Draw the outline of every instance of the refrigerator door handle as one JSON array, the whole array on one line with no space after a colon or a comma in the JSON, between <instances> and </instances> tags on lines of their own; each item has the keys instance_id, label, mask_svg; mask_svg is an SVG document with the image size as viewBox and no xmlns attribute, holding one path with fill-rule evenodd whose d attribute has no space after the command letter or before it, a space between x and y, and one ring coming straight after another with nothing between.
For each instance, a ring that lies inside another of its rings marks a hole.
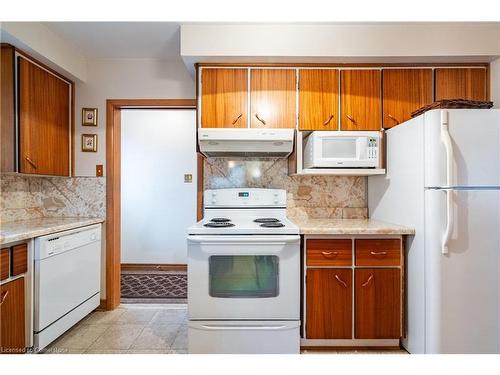
<instances>
[{"instance_id":1,"label":"refrigerator door handle","mask_svg":"<svg viewBox=\"0 0 500 375\"><path fill-rule=\"evenodd\" d=\"M452 176L453 149L451 139L449 132L448 115L448 111L441 111L441 127L440 138L445 148L446 156L446 187L450 188L452 185ZM446 210L447 222L444 234L442 239L441 254L448 254L448 242L450 238L453 226L452 203L452 190L450 189L445 190L446 196Z\"/></svg>"}]
</instances>

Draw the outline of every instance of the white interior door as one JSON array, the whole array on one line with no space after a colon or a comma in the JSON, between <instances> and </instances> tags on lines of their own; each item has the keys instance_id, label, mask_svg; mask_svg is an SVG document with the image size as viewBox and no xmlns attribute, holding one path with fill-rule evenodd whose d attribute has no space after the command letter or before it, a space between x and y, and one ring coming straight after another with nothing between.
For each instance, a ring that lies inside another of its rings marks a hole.
<instances>
[{"instance_id":1,"label":"white interior door","mask_svg":"<svg viewBox=\"0 0 500 375\"><path fill-rule=\"evenodd\" d=\"M141 109L122 110L121 117L121 263L186 264L187 260L186 229L196 221L197 184L196 131L195 110ZM192 175L192 181L185 182L185 175Z\"/></svg>"},{"instance_id":2,"label":"white interior door","mask_svg":"<svg viewBox=\"0 0 500 375\"><path fill-rule=\"evenodd\" d=\"M452 190L452 234L448 244L449 252L446 256L441 253L441 243L446 223L446 190L426 190L426 236L425 247L426 279L425 283L426 301L426 353L500 353L500 294L499 290L500 250L500 190Z\"/></svg>"}]
</instances>

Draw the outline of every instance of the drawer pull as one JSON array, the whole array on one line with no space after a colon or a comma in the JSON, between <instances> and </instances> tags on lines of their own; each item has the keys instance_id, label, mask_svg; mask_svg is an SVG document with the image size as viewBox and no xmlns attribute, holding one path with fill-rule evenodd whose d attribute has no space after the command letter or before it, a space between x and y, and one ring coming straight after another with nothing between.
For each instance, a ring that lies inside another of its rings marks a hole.
<instances>
[{"instance_id":1,"label":"drawer pull","mask_svg":"<svg viewBox=\"0 0 500 375\"><path fill-rule=\"evenodd\" d=\"M336 252L328 252L322 251L321 253L324 257L328 257L332 255L335 256L336 256L340 253Z\"/></svg>"},{"instance_id":2,"label":"drawer pull","mask_svg":"<svg viewBox=\"0 0 500 375\"><path fill-rule=\"evenodd\" d=\"M370 275L366 282L365 281L362 285L362 287L365 287L369 285L369 284L372 280L374 276L373 274L371 275Z\"/></svg>"},{"instance_id":3,"label":"drawer pull","mask_svg":"<svg viewBox=\"0 0 500 375\"><path fill-rule=\"evenodd\" d=\"M35 164L33 160L26 156L25 155L25 160L35 169L37 169L37 165Z\"/></svg>"},{"instance_id":4,"label":"drawer pull","mask_svg":"<svg viewBox=\"0 0 500 375\"><path fill-rule=\"evenodd\" d=\"M1 299L0 300L0 307L4 302L9 293L8 289L7 291L5 291L2 295Z\"/></svg>"},{"instance_id":5,"label":"drawer pull","mask_svg":"<svg viewBox=\"0 0 500 375\"><path fill-rule=\"evenodd\" d=\"M263 119L262 120L256 112L255 116L257 119L258 120L264 125L266 125L266 123Z\"/></svg>"},{"instance_id":6,"label":"drawer pull","mask_svg":"<svg viewBox=\"0 0 500 375\"><path fill-rule=\"evenodd\" d=\"M341 279L336 273L335 275L335 279L342 285L343 285L344 288L347 288L347 286L346 282Z\"/></svg>"},{"instance_id":7,"label":"drawer pull","mask_svg":"<svg viewBox=\"0 0 500 375\"><path fill-rule=\"evenodd\" d=\"M387 254L387 252L385 251L378 252L372 251L370 253L371 255L376 257L377 256L386 256Z\"/></svg>"},{"instance_id":8,"label":"drawer pull","mask_svg":"<svg viewBox=\"0 0 500 375\"><path fill-rule=\"evenodd\" d=\"M356 122L354 118L349 115L346 114L346 117L354 124L356 124Z\"/></svg>"},{"instance_id":9,"label":"drawer pull","mask_svg":"<svg viewBox=\"0 0 500 375\"><path fill-rule=\"evenodd\" d=\"M235 125L238 120L242 117L242 113L240 113L239 116L238 116L233 120L232 125Z\"/></svg>"},{"instance_id":10,"label":"drawer pull","mask_svg":"<svg viewBox=\"0 0 500 375\"><path fill-rule=\"evenodd\" d=\"M397 125L401 123L395 118L395 117L390 114L386 115L395 122L396 122Z\"/></svg>"},{"instance_id":11,"label":"drawer pull","mask_svg":"<svg viewBox=\"0 0 500 375\"><path fill-rule=\"evenodd\" d=\"M326 121L325 121L323 125L326 126L327 126L334 117L333 115L330 115L329 119Z\"/></svg>"}]
</instances>

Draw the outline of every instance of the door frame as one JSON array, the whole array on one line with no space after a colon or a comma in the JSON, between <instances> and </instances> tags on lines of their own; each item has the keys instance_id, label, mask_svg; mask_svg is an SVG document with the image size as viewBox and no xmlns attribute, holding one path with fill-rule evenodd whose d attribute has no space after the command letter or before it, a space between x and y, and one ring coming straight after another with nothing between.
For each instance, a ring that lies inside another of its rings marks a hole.
<instances>
[{"instance_id":1,"label":"door frame","mask_svg":"<svg viewBox=\"0 0 500 375\"><path fill-rule=\"evenodd\" d=\"M196 99L107 99L106 104L106 299L101 304L106 310L114 310L120 303L120 283L121 263L120 259L121 245L120 241L121 219L121 124L121 109L196 109ZM203 157L198 152L197 157L197 216L199 220L202 215L203 179Z\"/></svg>"}]
</instances>

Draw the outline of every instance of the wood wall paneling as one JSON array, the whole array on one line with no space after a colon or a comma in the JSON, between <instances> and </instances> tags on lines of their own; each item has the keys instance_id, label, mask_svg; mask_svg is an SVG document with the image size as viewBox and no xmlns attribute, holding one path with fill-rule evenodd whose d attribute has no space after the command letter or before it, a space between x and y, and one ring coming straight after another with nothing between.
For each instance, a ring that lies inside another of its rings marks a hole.
<instances>
[{"instance_id":1,"label":"wood wall paneling","mask_svg":"<svg viewBox=\"0 0 500 375\"><path fill-rule=\"evenodd\" d=\"M247 116L248 110L247 106L248 86L248 69L236 69L222 68L220 69L201 69L201 76L202 91L201 100L201 127L228 127L243 128L247 127Z\"/></svg>"},{"instance_id":2,"label":"wood wall paneling","mask_svg":"<svg viewBox=\"0 0 500 375\"><path fill-rule=\"evenodd\" d=\"M338 130L339 96L339 71L335 69L299 69L299 130Z\"/></svg>"},{"instance_id":3,"label":"wood wall paneling","mask_svg":"<svg viewBox=\"0 0 500 375\"><path fill-rule=\"evenodd\" d=\"M380 130L382 126L381 121L381 70L342 70L341 73L341 130Z\"/></svg>"},{"instance_id":4,"label":"wood wall paneling","mask_svg":"<svg viewBox=\"0 0 500 375\"><path fill-rule=\"evenodd\" d=\"M20 140L19 144L20 172L25 173L48 175L70 176L70 93L71 88L69 84L20 56L18 60L19 72L19 134Z\"/></svg>"},{"instance_id":5,"label":"wood wall paneling","mask_svg":"<svg viewBox=\"0 0 500 375\"><path fill-rule=\"evenodd\" d=\"M482 101L487 100L487 71L483 68L435 68L435 100L450 99L457 99L478 100Z\"/></svg>"},{"instance_id":6,"label":"wood wall paneling","mask_svg":"<svg viewBox=\"0 0 500 375\"><path fill-rule=\"evenodd\" d=\"M382 94L383 116L383 128L390 128L403 122L411 119L411 113L420 108L433 102L433 84L432 69L384 69L382 73Z\"/></svg>"},{"instance_id":7,"label":"wood wall paneling","mask_svg":"<svg viewBox=\"0 0 500 375\"><path fill-rule=\"evenodd\" d=\"M293 69L252 69L250 80L251 110L250 126L256 128L296 128L296 71Z\"/></svg>"},{"instance_id":8,"label":"wood wall paneling","mask_svg":"<svg viewBox=\"0 0 500 375\"><path fill-rule=\"evenodd\" d=\"M1 146L0 157L1 161L0 172L14 172L16 167L15 164L15 121L14 76L14 48L10 46L2 46L0 53L1 57L0 74L0 100L1 106L0 111L0 130Z\"/></svg>"},{"instance_id":9,"label":"wood wall paneling","mask_svg":"<svg viewBox=\"0 0 500 375\"><path fill-rule=\"evenodd\" d=\"M306 335L307 339L348 339L352 338L352 270L343 268L333 269L318 269L310 268L307 272L306 290L307 288Z\"/></svg>"},{"instance_id":10,"label":"wood wall paneling","mask_svg":"<svg viewBox=\"0 0 500 375\"><path fill-rule=\"evenodd\" d=\"M0 352L16 354L24 353L25 345L25 307L24 276L13 281L0 285L0 302L2 302L0 308Z\"/></svg>"}]
</instances>

